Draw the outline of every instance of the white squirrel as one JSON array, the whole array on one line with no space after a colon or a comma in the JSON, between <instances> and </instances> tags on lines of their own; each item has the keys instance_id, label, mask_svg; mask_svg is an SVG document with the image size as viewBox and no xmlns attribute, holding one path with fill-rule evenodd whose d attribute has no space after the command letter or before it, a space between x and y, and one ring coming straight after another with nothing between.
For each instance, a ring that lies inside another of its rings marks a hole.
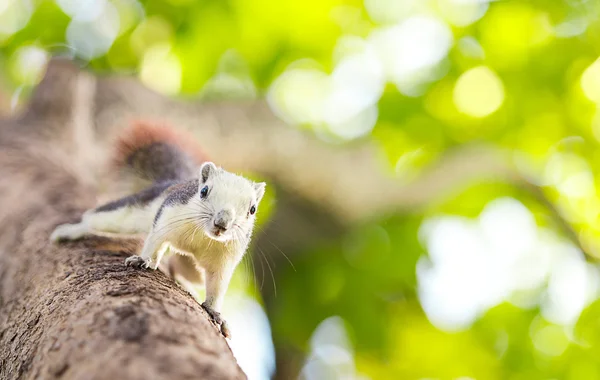
<instances>
[{"instance_id":1,"label":"white squirrel","mask_svg":"<svg viewBox=\"0 0 600 380\"><path fill-rule=\"evenodd\" d=\"M205 162L199 149L189 143L190 139L179 135L169 128L142 123L137 123L121 137L117 145L119 152L115 161L119 170L126 169L135 173L139 179L152 182L150 186L134 194L84 212L80 223L59 225L50 236L52 241L72 240L81 238L86 235L107 233L128 234L147 233L141 255L128 257L125 261L126 265L141 268L158 269L165 252L174 253L167 262L167 272L174 278L178 275L192 283L202 283L205 276L206 298L202 305L226 338L230 333L220 313L225 294L234 270L242 258L250 242L258 206L265 192L266 183L256 183L242 176L231 173L210 162Z\"/></svg>"}]
</instances>

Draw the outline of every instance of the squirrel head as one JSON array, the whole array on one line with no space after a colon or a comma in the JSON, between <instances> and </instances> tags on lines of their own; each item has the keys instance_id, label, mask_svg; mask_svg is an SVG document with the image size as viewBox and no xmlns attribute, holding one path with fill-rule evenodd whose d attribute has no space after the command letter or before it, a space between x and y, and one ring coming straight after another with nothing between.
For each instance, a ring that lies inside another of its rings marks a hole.
<instances>
[{"instance_id":1,"label":"squirrel head","mask_svg":"<svg viewBox=\"0 0 600 380\"><path fill-rule=\"evenodd\" d=\"M234 241L245 241L249 239L252 232L259 204L265 192L266 185L264 182L258 183L220 168L211 162L206 162L200 167L199 190L198 194L201 213L201 218L204 224L204 232L208 237L221 242Z\"/></svg>"}]
</instances>

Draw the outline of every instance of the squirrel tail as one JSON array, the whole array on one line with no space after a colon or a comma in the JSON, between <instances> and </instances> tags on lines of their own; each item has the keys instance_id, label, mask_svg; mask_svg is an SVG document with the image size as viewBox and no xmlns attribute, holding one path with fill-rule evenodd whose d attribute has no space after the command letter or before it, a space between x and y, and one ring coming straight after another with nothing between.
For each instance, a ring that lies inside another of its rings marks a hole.
<instances>
[{"instance_id":1,"label":"squirrel tail","mask_svg":"<svg viewBox=\"0 0 600 380\"><path fill-rule=\"evenodd\" d=\"M193 177L199 165L207 159L193 137L171 128L166 125L154 122L142 121L136 121L117 139L116 150L113 160L113 164L119 172L125 171L128 175L133 174L137 179L145 182L156 183L189 179Z\"/></svg>"}]
</instances>

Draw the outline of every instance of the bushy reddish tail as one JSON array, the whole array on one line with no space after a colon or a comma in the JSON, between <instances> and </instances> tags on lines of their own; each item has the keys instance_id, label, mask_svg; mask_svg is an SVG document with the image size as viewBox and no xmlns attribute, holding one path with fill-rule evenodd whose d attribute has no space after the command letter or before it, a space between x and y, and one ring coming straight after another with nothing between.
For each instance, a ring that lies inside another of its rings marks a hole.
<instances>
[{"instance_id":1,"label":"bushy reddish tail","mask_svg":"<svg viewBox=\"0 0 600 380\"><path fill-rule=\"evenodd\" d=\"M116 152L113 162L117 169L121 170L125 169L141 179L155 183L176 180L186 180L195 176L197 168L206 159L201 149L195 142L195 138L180 131L176 131L167 125L145 121L136 121L121 135L116 144Z\"/></svg>"}]
</instances>

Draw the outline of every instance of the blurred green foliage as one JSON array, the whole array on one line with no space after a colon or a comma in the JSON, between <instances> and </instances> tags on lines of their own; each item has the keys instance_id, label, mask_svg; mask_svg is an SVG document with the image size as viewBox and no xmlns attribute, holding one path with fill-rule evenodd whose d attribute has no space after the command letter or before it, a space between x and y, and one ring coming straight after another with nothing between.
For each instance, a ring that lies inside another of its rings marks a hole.
<instances>
[{"instance_id":1,"label":"blurred green foliage","mask_svg":"<svg viewBox=\"0 0 600 380\"><path fill-rule=\"evenodd\" d=\"M544 190L565 214L591 252L598 252L600 203L597 196L599 176L600 102L600 3L590 0L473 1L313 0L203 0L110 0L119 21L116 26L111 19L70 35L78 4L93 9L93 1L13 1L0 11L0 83L3 93L27 93L39 80L45 58L52 54L71 54L99 72L133 73L152 88L173 96L209 96L207 89L228 97L266 95L271 85L291 68L322 71L319 85L355 50L374 33L403 23L418 14L435 18L451 32L452 44L439 58L395 81L386 74L376 101L377 119L358 139L369 139L377 145L389 171L409 181L448 151L476 141L509 151L520 170L535 174ZM509 196L526 206L541 231L553 227L546 209L527 193L500 182L474 185L418 213L388 216L353 228L342 239L294 256L294 265L275 268L278 294L269 316L275 344L293 346L309 355L314 330L326 319L336 315L344 320L357 372L374 379L600 379L600 307L595 266L584 267L589 277L585 286L562 291L550 285L562 268L549 270L533 288L522 289L486 305L473 322L453 330L437 323L422 304L420 265L430 252L427 238L423 238L423 222L439 216L464 216L463 225L479 219L492 200ZM581 302L582 317L563 322L544 311L555 293L579 299L587 288L591 294ZM308 122L317 135L331 139L336 133L315 122ZM261 217L267 217L275 200L266 198ZM83 24L94 18L92 10L78 15ZM520 235L504 236L499 229L497 240L525 239ZM469 288L486 287L485 278L470 283ZM311 96L302 96L292 97L292 107ZM21 26L12 12L27 16ZM99 47L85 47L96 39ZM557 237L553 248L565 243ZM580 261L576 249L568 253ZM542 265L538 260L522 265ZM400 58L409 63L412 54Z\"/></svg>"}]
</instances>

